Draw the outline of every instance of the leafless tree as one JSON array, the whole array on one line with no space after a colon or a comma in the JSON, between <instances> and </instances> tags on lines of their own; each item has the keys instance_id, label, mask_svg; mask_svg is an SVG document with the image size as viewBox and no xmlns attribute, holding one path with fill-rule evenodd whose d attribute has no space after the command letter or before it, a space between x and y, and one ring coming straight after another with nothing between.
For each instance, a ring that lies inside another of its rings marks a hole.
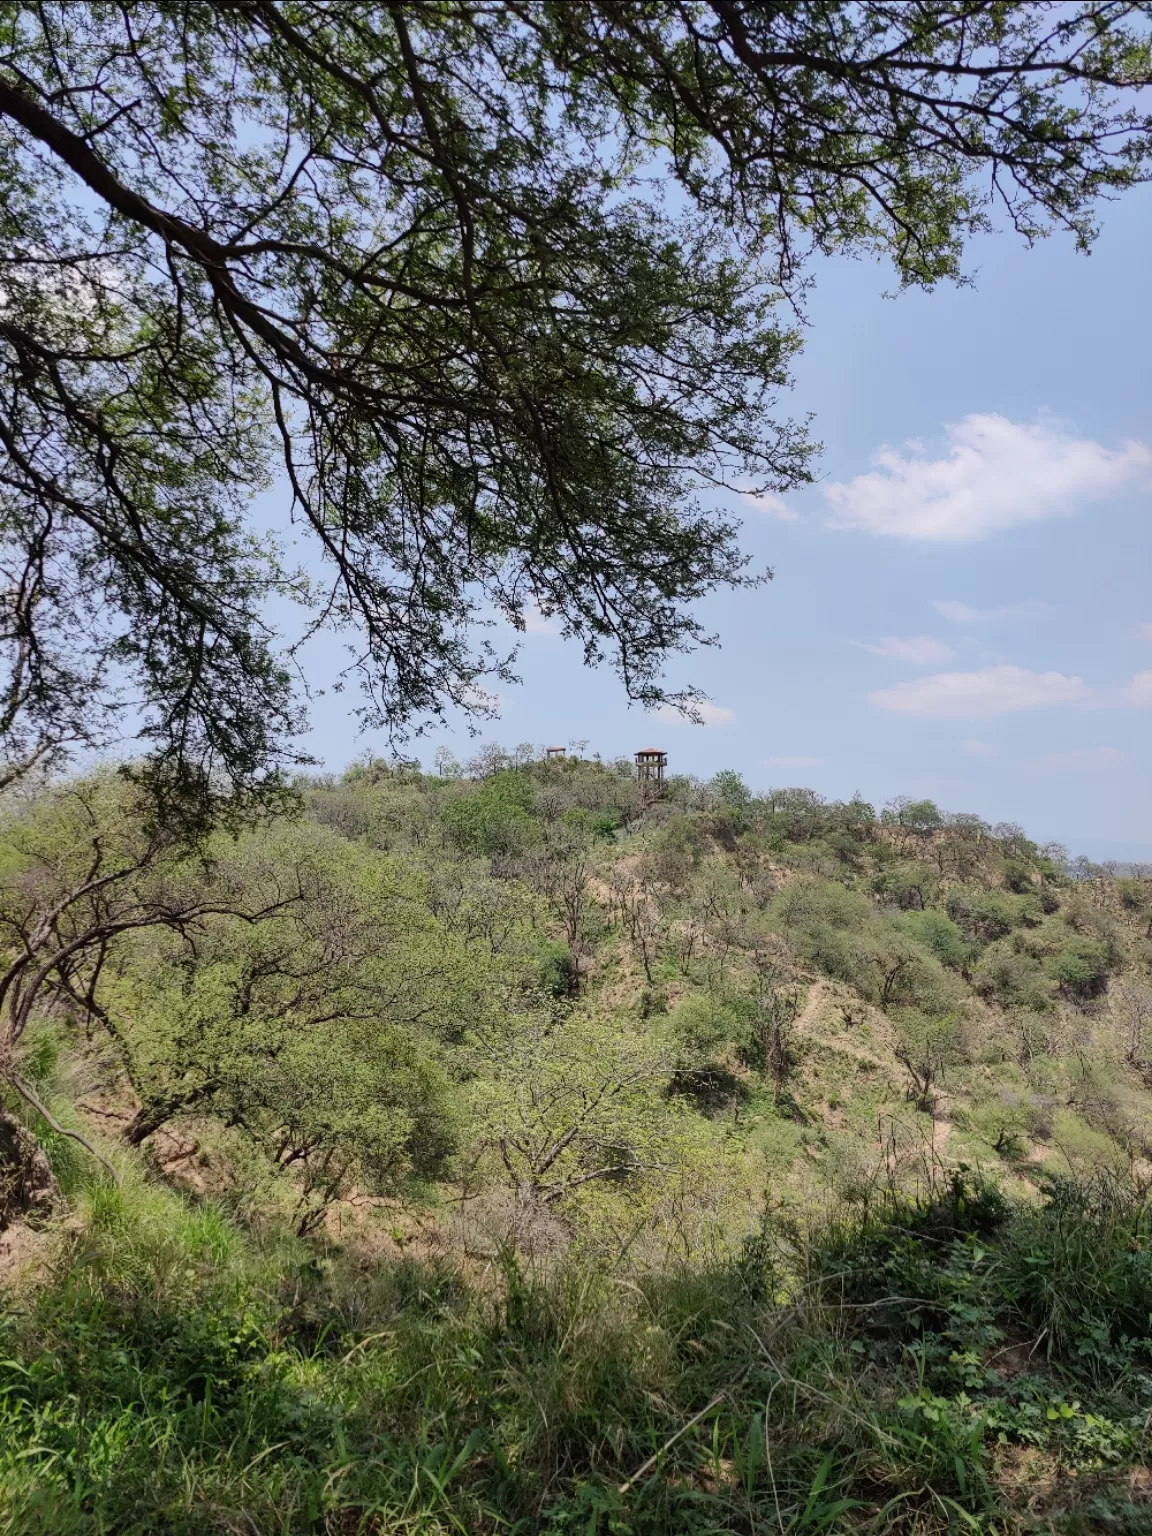
<instances>
[{"instance_id":1,"label":"leafless tree","mask_svg":"<svg viewBox=\"0 0 1152 1536\"><path fill-rule=\"evenodd\" d=\"M664 925L658 904L645 884L633 870L618 865L612 873L609 885L611 908L616 919L623 926L635 953L639 956L649 985L654 981L653 966L658 958L664 936Z\"/></svg>"},{"instance_id":2,"label":"leafless tree","mask_svg":"<svg viewBox=\"0 0 1152 1536\"><path fill-rule=\"evenodd\" d=\"M1112 983L1110 994L1119 1015L1123 1035L1125 1060L1148 1081L1152 1082L1152 991L1147 984L1137 979L1125 978Z\"/></svg>"}]
</instances>

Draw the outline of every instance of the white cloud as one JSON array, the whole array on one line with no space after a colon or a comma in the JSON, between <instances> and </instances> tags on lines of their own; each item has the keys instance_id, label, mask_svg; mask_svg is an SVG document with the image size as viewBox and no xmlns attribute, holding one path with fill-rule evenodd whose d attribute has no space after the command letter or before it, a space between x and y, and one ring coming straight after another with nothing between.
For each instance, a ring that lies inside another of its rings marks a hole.
<instances>
[{"instance_id":1,"label":"white cloud","mask_svg":"<svg viewBox=\"0 0 1152 1536\"><path fill-rule=\"evenodd\" d=\"M698 711L704 725L719 725L731 723L736 718L734 710L705 701L698 706Z\"/></svg>"},{"instance_id":2,"label":"white cloud","mask_svg":"<svg viewBox=\"0 0 1152 1536\"><path fill-rule=\"evenodd\" d=\"M999 756L1000 750L997 745L978 739L970 738L963 740L960 744L961 750L970 756L988 759Z\"/></svg>"},{"instance_id":3,"label":"white cloud","mask_svg":"<svg viewBox=\"0 0 1152 1536\"><path fill-rule=\"evenodd\" d=\"M932 460L915 444L907 444L905 453L884 446L874 456L875 469L845 482L828 484L824 492L833 509L831 527L940 543L966 543L994 532L1073 511L1078 504L1114 495L1135 482L1148 480L1152 467L1152 448L1132 440L1113 451L1090 439L1075 439L1050 422L1015 423L996 413L978 413L946 428L946 455Z\"/></svg>"},{"instance_id":4,"label":"white cloud","mask_svg":"<svg viewBox=\"0 0 1152 1536\"><path fill-rule=\"evenodd\" d=\"M492 716L496 715L504 702L502 695L487 689L478 684L470 684L463 691L460 701L466 708Z\"/></svg>"},{"instance_id":5,"label":"white cloud","mask_svg":"<svg viewBox=\"0 0 1152 1536\"><path fill-rule=\"evenodd\" d=\"M705 726L716 726L732 723L736 717L733 709L723 706L719 706L707 701L696 703L695 710L699 717L699 722ZM664 704L652 712L657 718L674 725L685 725L694 723L671 704Z\"/></svg>"},{"instance_id":6,"label":"white cloud","mask_svg":"<svg viewBox=\"0 0 1152 1536\"><path fill-rule=\"evenodd\" d=\"M1129 707L1140 708L1152 708L1152 671L1142 671L1134 676L1122 691L1122 699Z\"/></svg>"},{"instance_id":7,"label":"white cloud","mask_svg":"<svg viewBox=\"0 0 1152 1536\"><path fill-rule=\"evenodd\" d=\"M532 634L555 635L559 633L558 627L553 620L546 617L534 606L530 606L523 611L524 628L526 632Z\"/></svg>"},{"instance_id":8,"label":"white cloud","mask_svg":"<svg viewBox=\"0 0 1152 1536\"><path fill-rule=\"evenodd\" d=\"M910 638L884 637L877 646L854 641L854 645L873 654L915 664L930 664L943 662L952 658L954 653L951 647L932 636L923 635Z\"/></svg>"},{"instance_id":9,"label":"white cloud","mask_svg":"<svg viewBox=\"0 0 1152 1536\"><path fill-rule=\"evenodd\" d=\"M741 499L764 515L782 521L798 521L798 513L779 497L769 492L759 494L743 493Z\"/></svg>"},{"instance_id":10,"label":"white cloud","mask_svg":"<svg viewBox=\"0 0 1152 1536\"><path fill-rule=\"evenodd\" d=\"M761 766L780 768L796 768L822 765L825 760L820 756L794 755L777 755L761 760Z\"/></svg>"},{"instance_id":11,"label":"white cloud","mask_svg":"<svg viewBox=\"0 0 1152 1536\"><path fill-rule=\"evenodd\" d=\"M999 620L1030 616L1046 611L1050 605L1039 600L1030 599L995 608L979 609L961 602L932 600L932 605L943 618L958 624L974 624L994 622Z\"/></svg>"},{"instance_id":12,"label":"white cloud","mask_svg":"<svg viewBox=\"0 0 1152 1536\"><path fill-rule=\"evenodd\" d=\"M940 673L873 692L868 696L871 703L888 712L928 718L951 719L974 719L1038 707L1083 702L1090 697L1090 691L1081 679L1054 672L1039 673L1011 665L1001 665L970 672Z\"/></svg>"},{"instance_id":13,"label":"white cloud","mask_svg":"<svg viewBox=\"0 0 1152 1536\"><path fill-rule=\"evenodd\" d=\"M1063 771L1089 771L1111 767L1123 761L1126 754L1116 749L1105 745L1089 748L1077 749L1047 754L1040 761L1046 766Z\"/></svg>"}]
</instances>

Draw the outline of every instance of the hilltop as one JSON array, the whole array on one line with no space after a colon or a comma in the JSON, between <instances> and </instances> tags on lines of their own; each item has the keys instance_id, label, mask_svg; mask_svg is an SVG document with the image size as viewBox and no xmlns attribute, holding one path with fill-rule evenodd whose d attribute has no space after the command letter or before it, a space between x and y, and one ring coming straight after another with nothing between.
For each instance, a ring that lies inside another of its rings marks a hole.
<instances>
[{"instance_id":1,"label":"hilltop","mask_svg":"<svg viewBox=\"0 0 1152 1536\"><path fill-rule=\"evenodd\" d=\"M779 1198L809 1199L822 1184L841 1195L899 1161L910 1166L943 1156L993 1170L1012 1187L1034 1187L1033 1173L1128 1162L1145 1156L1152 1105L1151 881L1121 877L1030 841L1023 830L901 798L878 810L857 799L837 804L801 788L755 795L731 772L703 782L673 777L656 796L636 782L629 763L531 762L494 750L442 779L365 767L309 791L309 814L347 834L459 869L470 866L541 904L557 972L548 983L569 1030L612 1018L619 1037L639 1036L675 1059L679 1101L734 1147L759 1159Z\"/></svg>"}]
</instances>

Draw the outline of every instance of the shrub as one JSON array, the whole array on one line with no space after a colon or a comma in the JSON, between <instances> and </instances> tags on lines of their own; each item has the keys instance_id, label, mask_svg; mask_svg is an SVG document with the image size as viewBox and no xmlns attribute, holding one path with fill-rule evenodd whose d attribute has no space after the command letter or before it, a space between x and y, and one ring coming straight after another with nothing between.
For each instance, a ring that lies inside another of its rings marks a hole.
<instances>
[{"instance_id":1,"label":"shrub","mask_svg":"<svg viewBox=\"0 0 1152 1536\"><path fill-rule=\"evenodd\" d=\"M690 994L675 1005L668 1017L668 1029L675 1043L696 1054L707 1056L736 1041L742 1035L744 1026L738 1010L730 1000L714 992Z\"/></svg>"},{"instance_id":2,"label":"shrub","mask_svg":"<svg viewBox=\"0 0 1152 1536\"><path fill-rule=\"evenodd\" d=\"M928 950L943 964L955 970L963 970L970 960L972 951L960 928L944 911L934 910L910 913L901 920L901 927Z\"/></svg>"},{"instance_id":3,"label":"shrub","mask_svg":"<svg viewBox=\"0 0 1152 1536\"><path fill-rule=\"evenodd\" d=\"M1106 987L1109 962L1107 947L1098 940L1078 936L1065 944L1061 950L1047 961L1045 970L1066 995L1082 1001L1100 994Z\"/></svg>"},{"instance_id":4,"label":"shrub","mask_svg":"<svg viewBox=\"0 0 1152 1536\"><path fill-rule=\"evenodd\" d=\"M1003 1006L1037 1012L1051 1006L1051 988L1046 971L1038 960L999 943L986 951L973 973L972 982L974 989L983 996L997 999Z\"/></svg>"},{"instance_id":5,"label":"shrub","mask_svg":"<svg viewBox=\"0 0 1152 1536\"><path fill-rule=\"evenodd\" d=\"M477 786L462 790L444 803L440 812L441 820L454 846L462 852L487 855L513 853L533 841L536 834L536 823L532 813L533 787L530 775L518 770L499 770L481 781Z\"/></svg>"},{"instance_id":6,"label":"shrub","mask_svg":"<svg viewBox=\"0 0 1152 1536\"><path fill-rule=\"evenodd\" d=\"M1017 905L1010 896L993 891L958 889L949 893L947 904L948 914L972 942L981 945L989 944L1007 936L1017 924L1019 917Z\"/></svg>"},{"instance_id":7,"label":"shrub","mask_svg":"<svg viewBox=\"0 0 1152 1536\"><path fill-rule=\"evenodd\" d=\"M1046 1205L1017 1212L998 1260L998 1283L1004 1297L1031 1330L1044 1331L1047 1347L1094 1379L1130 1367L1137 1354L1147 1356L1152 1305L1152 1214L1147 1187L1128 1174L1101 1170L1091 1175L1055 1180Z\"/></svg>"},{"instance_id":8,"label":"shrub","mask_svg":"<svg viewBox=\"0 0 1152 1536\"><path fill-rule=\"evenodd\" d=\"M773 925L785 932L808 929L829 929L842 932L860 932L871 920L873 913L871 903L860 893L851 891L836 882L808 877L791 881L773 902L769 914Z\"/></svg>"},{"instance_id":9,"label":"shrub","mask_svg":"<svg viewBox=\"0 0 1152 1536\"><path fill-rule=\"evenodd\" d=\"M939 886L939 877L936 870L922 862L903 862L885 867L876 874L872 883L872 890L886 903L907 911L925 910L936 898Z\"/></svg>"},{"instance_id":10,"label":"shrub","mask_svg":"<svg viewBox=\"0 0 1152 1536\"><path fill-rule=\"evenodd\" d=\"M575 968L571 952L567 943L558 941L547 941L542 945L539 966L540 985L547 994L557 998L566 998L574 992Z\"/></svg>"},{"instance_id":11,"label":"shrub","mask_svg":"<svg viewBox=\"0 0 1152 1536\"><path fill-rule=\"evenodd\" d=\"M1031 893L1035 884L1032 871L1028 866L1015 861L1010 861L1005 865L1004 877L1005 885L1009 891L1019 894Z\"/></svg>"}]
</instances>

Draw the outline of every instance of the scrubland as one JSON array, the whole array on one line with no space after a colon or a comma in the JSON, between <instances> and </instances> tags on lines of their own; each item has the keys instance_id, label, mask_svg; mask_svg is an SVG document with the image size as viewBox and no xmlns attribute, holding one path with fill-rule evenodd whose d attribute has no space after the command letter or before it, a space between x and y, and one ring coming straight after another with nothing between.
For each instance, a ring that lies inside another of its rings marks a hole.
<instances>
[{"instance_id":1,"label":"scrubland","mask_svg":"<svg viewBox=\"0 0 1152 1536\"><path fill-rule=\"evenodd\" d=\"M338 778L301 782L295 807L204 840L166 831L115 771L29 791L5 816L0 852L5 1092L0 1528L16 1532L715 1532L1152 1530L1147 1438L1152 1411L1152 880L1092 866L928 802L830 803L803 789L755 795L731 772L645 796L627 764L555 761L489 748L465 768L360 763Z\"/></svg>"}]
</instances>

